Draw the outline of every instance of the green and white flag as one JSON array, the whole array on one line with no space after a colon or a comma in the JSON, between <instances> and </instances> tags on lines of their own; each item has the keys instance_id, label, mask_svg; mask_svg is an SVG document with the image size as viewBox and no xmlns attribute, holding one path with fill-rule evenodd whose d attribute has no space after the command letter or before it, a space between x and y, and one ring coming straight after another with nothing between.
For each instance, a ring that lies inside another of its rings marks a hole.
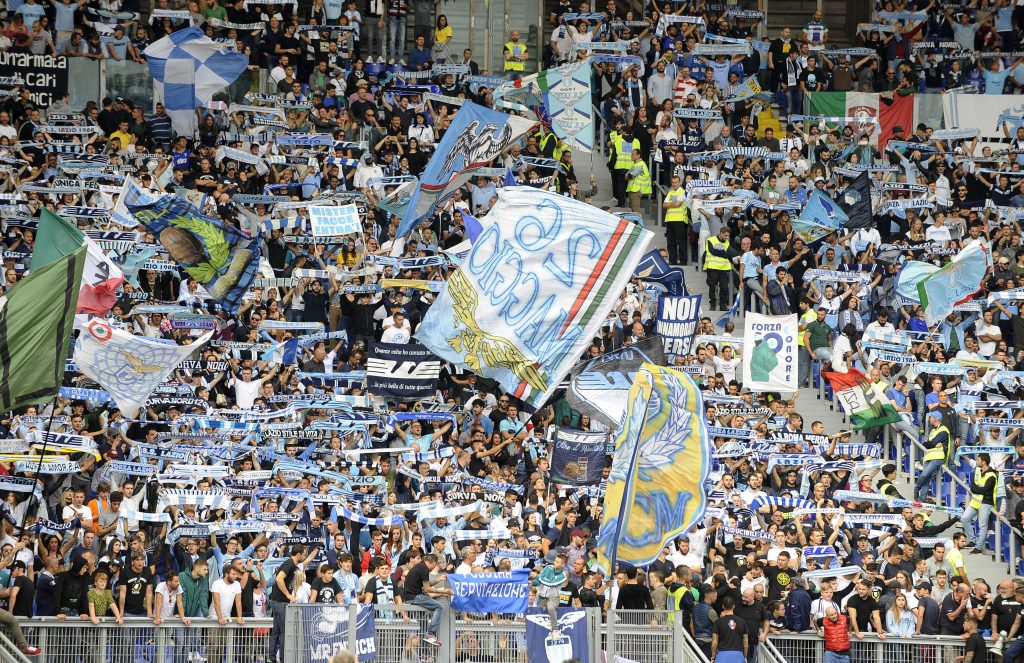
<instances>
[{"instance_id":1,"label":"green and white flag","mask_svg":"<svg viewBox=\"0 0 1024 663\"><path fill-rule=\"evenodd\" d=\"M29 275L17 284L0 299L0 413L43 402L56 395L63 379L86 256L85 236L72 224L44 209L38 225L36 244Z\"/></svg>"}]
</instances>

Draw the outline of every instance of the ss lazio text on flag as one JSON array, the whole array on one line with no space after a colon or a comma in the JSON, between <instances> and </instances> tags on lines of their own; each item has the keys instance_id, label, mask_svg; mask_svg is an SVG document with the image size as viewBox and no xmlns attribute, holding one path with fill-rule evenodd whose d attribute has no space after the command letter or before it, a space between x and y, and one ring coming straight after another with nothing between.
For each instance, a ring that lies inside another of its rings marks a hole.
<instances>
[{"instance_id":1,"label":"ss lazio text on flag","mask_svg":"<svg viewBox=\"0 0 1024 663\"><path fill-rule=\"evenodd\" d=\"M509 187L499 190L498 201L487 216L488 222L461 266L450 279L416 332L416 338L441 358L498 381L507 392L534 405L540 405L553 391L598 331L653 234L632 223L575 200L529 187Z\"/></svg>"}]
</instances>

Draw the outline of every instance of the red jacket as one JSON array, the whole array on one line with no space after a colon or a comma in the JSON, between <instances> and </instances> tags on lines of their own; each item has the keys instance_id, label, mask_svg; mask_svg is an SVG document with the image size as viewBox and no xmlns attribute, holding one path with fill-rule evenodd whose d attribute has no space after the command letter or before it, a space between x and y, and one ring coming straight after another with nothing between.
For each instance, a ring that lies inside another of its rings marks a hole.
<instances>
[{"instance_id":1,"label":"red jacket","mask_svg":"<svg viewBox=\"0 0 1024 663\"><path fill-rule=\"evenodd\" d=\"M822 619L822 627L824 632L825 646L826 651L838 653L844 653L849 651L851 647L847 619L845 615L840 614L835 622L826 617Z\"/></svg>"}]
</instances>

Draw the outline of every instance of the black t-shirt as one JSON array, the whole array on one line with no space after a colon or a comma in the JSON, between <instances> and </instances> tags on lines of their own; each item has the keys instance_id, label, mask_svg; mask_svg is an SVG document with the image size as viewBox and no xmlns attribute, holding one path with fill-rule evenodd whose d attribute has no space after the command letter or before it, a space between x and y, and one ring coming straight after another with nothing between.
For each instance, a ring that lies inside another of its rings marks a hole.
<instances>
[{"instance_id":1,"label":"black t-shirt","mask_svg":"<svg viewBox=\"0 0 1024 663\"><path fill-rule=\"evenodd\" d=\"M792 576L789 569L781 569L777 568L769 568L767 575L769 585L768 600L781 600L782 592L788 590L792 581Z\"/></svg>"},{"instance_id":2,"label":"black t-shirt","mask_svg":"<svg viewBox=\"0 0 1024 663\"><path fill-rule=\"evenodd\" d=\"M743 620L751 637L755 637L760 631L760 627L761 623L768 619L769 615L762 602L756 601L750 605L739 603L735 606L735 615Z\"/></svg>"},{"instance_id":3,"label":"black t-shirt","mask_svg":"<svg viewBox=\"0 0 1024 663\"><path fill-rule=\"evenodd\" d=\"M421 562L410 569L405 578L404 586L406 601L410 601L416 597L424 593L424 586L429 580L430 572L425 563Z\"/></svg>"},{"instance_id":4,"label":"black t-shirt","mask_svg":"<svg viewBox=\"0 0 1024 663\"><path fill-rule=\"evenodd\" d=\"M145 601L148 587L153 587L153 577L146 567L141 572L137 573L129 569L125 578L119 584L127 589L124 606L125 615L146 615Z\"/></svg>"},{"instance_id":5,"label":"black t-shirt","mask_svg":"<svg viewBox=\"0 0 1024 663\"><path fill-rule=\"evenodd\" d=\"M35 586L24 574L13 581L13 587L17 587L19 590L14 604L10 606L10 611L14 616L30 618L33 616L33 606L35 591Z\"/></svg>"},{"instance_id":6,"label":"black t-shirt","mask_svg":"<svg viewBox=\"0 0 1024 663\"><path fill-rule=\"evenodd\" d=\"M964 657L965 659L969 654L973 654L970 661L974 662L983 663L988 660L988 651L985 639L980 633L975 632L968 637L965 644Z\"/></svg>"},{"instance_id":7,"label":"black t-shirt","mask_svg":"<svg viewBox=\"0 0 1024 663\"><path fill-rule=\"evenodd\" d=\"M997 595L990 608L989 615L995 614L997 617L997 631L1009 631L1018 614L1024 607L1015 597L1005 598Z\"/></svg>"},{"instance_id":8,"label":"black t-shirt","mask_svg":"<svg viewBox=\"0 0 1024 663\"><path fill-rule=\"evenodd\" d=\"M560 589L559 596L559 605L563 607L576 607L576 602L580 597L577 585L570 583Z\"/></svg>"},{"instance_id":9,"label":"black t-shirt","mask_svg":"<svg viewBox=\"0 0 1024 663\"><path fill-rule=\"evenodd\" d=\"M851 608L856 609L856 624L860 632L867 632L871 623L871 614L874 610L878 610L878 605L876 601L870 594L865 598L861 598L858 594L854 594L847 602L847 612Z\"/></svg>"},{"instance_id":10,"label":"black t-shirt","mask_svg":"<svg viewBox=\"0 0 1024 663\"><path fill-rule=\"evenodd\" d=\"M324 582L322 578L318 577L311 584L311 590L317 592L316 603L336 603L338 595L341 590L339 583L333 577L329 582Z\"/></svg>"},{"instance_id":11,"label":"black t-shirt","mask_svg":"<svg viewBox=\"0 0 1024 663\"><path fill-rule=\"evenodd\" d=\"M620 588L617 599L617 608L631 610L649 610L653 609L653 601L650 592L647 587L639 584L627 584Z\"/></svg>"},{"instance_id":12,"label":"black t-shirt","mask_svg":"<svg viewBox=\"0 0 1024 663\"><path fill-rule=\"evenodd\" d=\"M272 587L269 600L275 602L288 603L289 601L286 595L279 587L277 581L278 574L285 574L284 583L285 587L291 587L294 579L295 574L299 569L293 560L289 558L279 567L272 581Z\"/></svg>"},{"instance_id":13,"label":"black t-shirt","mask_svg":"<svg viewBox=\"0 0 1024 663\"><path fill-rule=\"evenodd\" d=\"M734 615L726 615L720 617L715 623L713 627L713 634L717 635L718 639L718 651L732 651L745 652L743 641L744 635L749 635L747 627L744 621L740 618Z\"/></svg>"}]
</instances>

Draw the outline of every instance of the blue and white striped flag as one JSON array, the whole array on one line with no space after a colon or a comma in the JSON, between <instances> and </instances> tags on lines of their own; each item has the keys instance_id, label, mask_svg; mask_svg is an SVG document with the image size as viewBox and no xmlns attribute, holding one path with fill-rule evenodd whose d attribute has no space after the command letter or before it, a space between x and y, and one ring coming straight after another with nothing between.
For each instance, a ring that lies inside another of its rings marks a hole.
<instances>
[{"instance_id":1,"label":"blue and white striped flag","mask_svg":"<svg viewBox=\"0 0 1024 663\"><path fill-rule=\"evenodd\" d=\"M196 124L195 109L209 105L214 95L233 83L248 67L247 56L210 39L198 27L190 27L170 34L148 46L144 52L154 84L155 97L161 98L178 134L192 135Z\"/></svg>"}]
</instances>

